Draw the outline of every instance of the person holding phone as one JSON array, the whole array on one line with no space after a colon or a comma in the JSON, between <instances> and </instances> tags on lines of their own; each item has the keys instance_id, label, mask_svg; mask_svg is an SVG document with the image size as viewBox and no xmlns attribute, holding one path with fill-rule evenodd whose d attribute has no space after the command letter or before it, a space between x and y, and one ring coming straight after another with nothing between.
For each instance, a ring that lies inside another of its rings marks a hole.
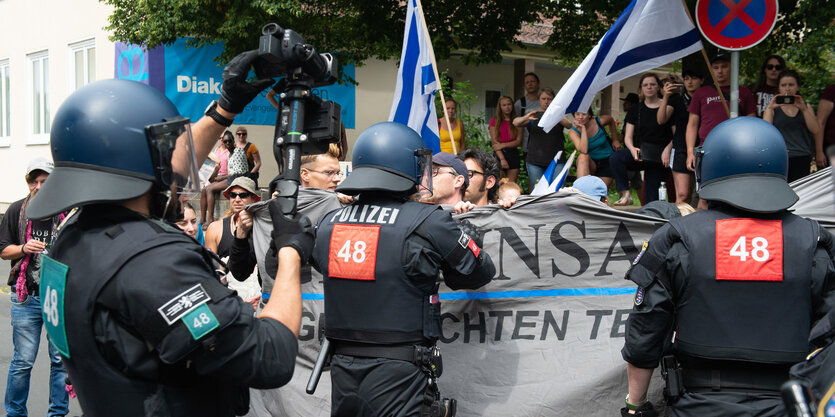
<instances>
[{"instance_id":1,"label":"person holding phone","mask_svg":"<svg viewBox=\"0 0 835 417\"><path fill-rule=\"evenodd\" d=\"M688 107L696 90L701 87L704 77L693 69L685 69L681 72L684 78L683 83L672 75L663 81L662 98L661 108L667 108L672 105L673 112L657 112L657 120L658 124L671 123L673 131L672 148L669 167L671 168L676 191L675 202L688 202L690 198L691 182L693 178L693 172L687 169L686 161L687 155L686 133L689 116Z\"/></svg>"},{"instance_id":2,"label":"person holding phone","mask_svg":"<svg viewBox=\"0 0 835 417\"><path fill-rule=\"evenodd\" d=\"M822 136L818 135L820 127L812 107L806 104L799 92L800 80L799 74L793 70L785 70L779 74L778 83L778 94L773 97L763 113L763 120L773 124L783 134L788 150L789 162L787 178L789 182L802 178L810 173L810 163L813 155L819 167L825 166L825 159L823 151Z\"/></svg>"},{"instance_id":3,"label":"person holding phone","mask_svg":"<svg viewBox=\"0 0 835 417\"><path fill-rule=\"evenodd\" d=\"M658 189L662 180L666 177L666 168L669 164L672 145L672 133L668 123L658 124L658 112L664 112L668 118L673 112L673 107L667 103L663 108L660 96L660 79L655 73L645 73L639 79L641 103L629 109L625 119L624 148L613 153L609 158L611 168L621 198L612 204L620 206L634 204L631 198L627 170L644 171L646 203L658 200Z\"/></svg>"}]
</instances>

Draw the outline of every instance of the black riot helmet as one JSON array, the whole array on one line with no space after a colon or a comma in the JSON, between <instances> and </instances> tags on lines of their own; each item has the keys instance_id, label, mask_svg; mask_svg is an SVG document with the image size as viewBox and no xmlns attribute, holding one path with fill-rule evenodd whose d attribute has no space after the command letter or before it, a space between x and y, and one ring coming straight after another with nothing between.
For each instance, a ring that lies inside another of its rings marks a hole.
<instances>
[{"instance_id":1,"label":"black riot helmet","mask_svg":"<svg viewBox=\"0 0 835 417\"><path fill-rule=\"evenodd\" d=\"M347 194L358 194L364 191L386 191L401 194L418 192L430 196L432 191L431 160L431 150L426 148L419 134L407 126L396 122L382 122L371 126L359 135L352 152L352 173L335 189L339 192Z\"/></svg>"},{"instance_id":2,"label":"black riot helmet","mask_svg":"<svg viewBox=\"0 0 835 417\"><path fill-rule=\"evenodd\" d=\"M771 124L755 117L738 117L721 123L711 130L701 148L696 148L696 174L700 197L706 200L720 201L741 209L753 212L768 213L784 210L792 206L799 198L787 183L788 155L784 139L779 130Z\"/></svg>"},{"instance_id":3,"label":"black riot helmet","mask_svg":"<svg viewBox=\"0 0 835 417\"><path fill-rule=\"evenodd\" d=\"M70 208L94 203L123 201L135 198L153 190L154 204L151 215L170 218L179 214L178 201L185 194L199 192L199 180L189 120L181 117L176 108L161 92L147 85L132 81L113 79L91 83L70 95L56 112L51 131L51 149L56 169L27 208L27 215L33 218L43 218L57 214Z\"/></svg>"}]
</instances>

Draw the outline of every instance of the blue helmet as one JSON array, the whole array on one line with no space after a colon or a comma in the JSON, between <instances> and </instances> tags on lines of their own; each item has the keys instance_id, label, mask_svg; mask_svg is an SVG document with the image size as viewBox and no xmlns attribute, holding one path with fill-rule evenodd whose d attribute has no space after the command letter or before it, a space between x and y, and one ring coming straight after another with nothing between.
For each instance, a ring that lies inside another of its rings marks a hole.
<instances>
[{"instance_id":1,"label":"blue helmet","mask_svg":"<svg viewBox=\"0 0 835 417\"><path fill-rule=\"evenodd\" d=\"M94 203L124 201L143 195L156 185L162 190L178 191L195 185L195 160L188 119L180 117L176 107L159 91L147 85L132 81L112 79L92 83L71 94L64 102L55 115L51 131L51 147L55 168L50 177L27 208L27 214L34 218L44 218L77 206Z\"/></svg>"},{"instance_id":2,"label":"blue helmet","mask_svg":"<svg viewBox=\"0 0 835 417\"><path fill-rule=\"evenodd\" d=\"M394 122L382 122L371 126L361 133L354 146L352 153L352 173L337 187L337 191L348 194L356 194L366 191L388 191L398 193L413 193L418 185L421 192L431 193L431 150L426 148L420 136L412 129L405 125Z\"/></svg>"},{"instance_id":3,"label":"blue helmet","mask_svg":"<svg viewBox=\"0 0 835 417\"><path fill-rule=\"evenodd\" d=\"M784 210L791 207L799 198L787 183L788 155L784 139L780 131L771 124L755 117L738 117L720 123L709 133L701 149L696 152L696 173L700 197L706 200L721 201L741 209L753 212L768 213Z\"/></svg>"}]
</instances>

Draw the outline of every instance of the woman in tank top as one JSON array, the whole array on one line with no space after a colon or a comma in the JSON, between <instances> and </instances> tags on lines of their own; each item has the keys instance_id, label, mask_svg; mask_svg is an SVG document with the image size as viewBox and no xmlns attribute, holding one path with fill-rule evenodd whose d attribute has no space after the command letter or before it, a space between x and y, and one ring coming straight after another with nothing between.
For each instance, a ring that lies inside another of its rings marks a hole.
<instances>
[{"instance_id":1,"label":"woman in tank top","mask_svg":"<svg viewBox=\"0 0 835 417\"><path fill-rule=\"evenodd\" d=\"M792 70L785 70L778 76L778 94L773 97L763 112L763 120L770 122L781 132L786 142L789 157L788 176L787 181L791 182L809 174L813 157L823 155L822 135L818 135L820 127L812 107L806 103L799 94L800 78L798 73Z\"/></svg>"},{"instance_id":2,"label":"woman in tank top","mask_svg":"<svg viewBox=\"0 0 835 417\"><path fill-rule=\"evenodd\" d=\"M439 118L438 122L439 126L440 142L440 146L441 152L446 152L455 154L461 151L466 147L464 127L461 121L455 117L457 109L457 102L451 98L446 98L445 105L445 110L450 122L451 127L447 125L446 121L444 117ZM450 134L455 142L456 149L454 151L450 139Z\"/></svg>"}]
</instances>

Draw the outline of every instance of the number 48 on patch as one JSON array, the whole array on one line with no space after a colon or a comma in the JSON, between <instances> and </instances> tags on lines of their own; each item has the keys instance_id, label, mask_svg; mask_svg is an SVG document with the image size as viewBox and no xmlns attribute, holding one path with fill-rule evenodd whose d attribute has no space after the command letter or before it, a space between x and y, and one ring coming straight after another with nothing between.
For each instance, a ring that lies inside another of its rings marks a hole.
<instances>
[{"instance_id":1,"label":"number 48 on patch","mask_svg":"<svg viewBox=\"0 0 835 417\"><path fill-rule=\"evenodd\" d=\"M716 280L752 281L783 281L783 245L782 222L778 220L738 219L716 220Z\"/></svg>"},{"instance_id":2,"label":"number 48 on patch","mask_svg":"<svg viewBox=\"0 0 835 417\"><path fill-rule=\"evenodd\" d=\"M332 231L329 248L328 275L333 278L339 278L369 281L375 281L375 269L380 230L380 225L354 225L336 224Z\"/></svg>"}]
</instances>

